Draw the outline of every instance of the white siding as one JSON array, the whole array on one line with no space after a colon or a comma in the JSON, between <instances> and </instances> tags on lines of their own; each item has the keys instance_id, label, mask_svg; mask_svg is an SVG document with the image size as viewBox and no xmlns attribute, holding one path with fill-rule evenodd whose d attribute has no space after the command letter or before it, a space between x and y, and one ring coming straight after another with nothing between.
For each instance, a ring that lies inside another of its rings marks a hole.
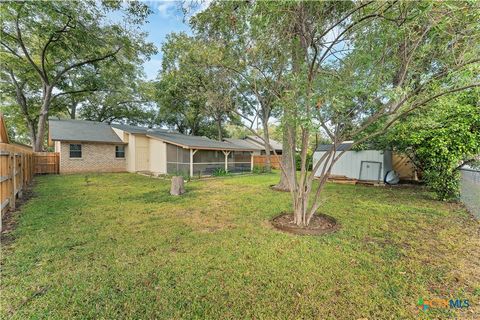
<instances>
[{"instance_id":1,"label":"white siding","mask_svg":"<svg viewBox=\"0 0 480 320\"><path fill-rule=\"evenodd\" d=\"M343 154L333 167L331 174L334 175L345 176L349 178L358 179L360 178L361 161L367 161L380 162L382 165L382 173L381 180L387 171L391 170L391 159L389 161L389 156L391 157L391 153L387 151L384 156L384 151L374 150L365 150L363 151L348 151ZM313 156L313 164L314 166L325 153L324 151L316 151ZM323 168L323 163L316 172L316 176L320 175Z\"/></svg>"},{"instance_id":2,"label":"white siding","mask_svg":"<svg viewBox=\"0 0 480 320\"><path fill-rule=\"evenodd\" d=\"M135 171L149 171L150 169L150 164L149 166L150 161L149 142L150 139L144 136L136 135L135 138Z\"/></svg>"},{"instance_id":3,"label":"white siding","mask_svg":"<svg viewBox=\"0 0 480 320\"><path fill-rule=\"evenodd\" d=\"M150 171L157 174L166 174L167 170L166 163L167 165L166 154L166 144L162 141L150 138L149 154L150 160Z\"/></svg>"}]
</instances>

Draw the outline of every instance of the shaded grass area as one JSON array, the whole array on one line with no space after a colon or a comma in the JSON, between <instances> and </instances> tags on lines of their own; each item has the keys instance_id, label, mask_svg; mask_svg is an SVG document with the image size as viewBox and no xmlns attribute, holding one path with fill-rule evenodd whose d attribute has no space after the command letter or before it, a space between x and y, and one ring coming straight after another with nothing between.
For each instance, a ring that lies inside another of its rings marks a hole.
<instances>
[{"instance_id":1,"label":"shaded grass area","mask_svg":"<svg viewBox=\"0 0 480 320\"><path fill-rule=\"evenodd\" d=\"M458 205L434 201L429 193L417 188L382 188L329 184L326 188L322 212L336 218L343 226L337 233L321 236L297 236L279 232L270 226L269 220L280 213L290 210L290 194L272 191L269 186L277 181L278 175L254 175L191 182L186 185L187 193L181 197L169 196L169 182L132 174L101 174L88 176L79 175L38 177L34 198L22 207L17 228L14 232L15 240L2 253L1 318L25 319L30 318L111 318L266 319L307 318L330 319L395 319L478 318L480 313L480 255L479 224ZM470 300L471 307L466 310L442 310L418 311L416 304L419 298L460 298Z\"/></svg>"}]
</instances>

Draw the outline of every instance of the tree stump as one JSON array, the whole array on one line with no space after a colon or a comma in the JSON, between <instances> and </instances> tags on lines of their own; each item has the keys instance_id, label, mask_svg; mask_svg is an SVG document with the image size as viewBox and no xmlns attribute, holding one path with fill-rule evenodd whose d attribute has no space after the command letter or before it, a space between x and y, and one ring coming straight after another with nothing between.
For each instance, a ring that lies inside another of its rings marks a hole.
<instances>
[{"instance_id":1,"label":"tree stump","mask_svg":"<svg viewBox=\"0 0 480 320\"><path fill-rule=\"evenodd\" d=\"M183 177L181 176L173 176L171 182L171 187L170 194L178 196L184 193L185 193L184 182Z\"/></svg>"}]
</instances>

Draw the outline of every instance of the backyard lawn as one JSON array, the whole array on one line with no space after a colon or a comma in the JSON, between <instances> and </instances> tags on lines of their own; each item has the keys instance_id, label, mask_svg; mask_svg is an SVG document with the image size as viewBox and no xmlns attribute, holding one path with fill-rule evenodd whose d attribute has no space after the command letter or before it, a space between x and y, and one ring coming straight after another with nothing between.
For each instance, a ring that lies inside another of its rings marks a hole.
<instances>
[{"instance_id":1,"label":"backyard lawn","mask_svg":"<svg viewBox=\"0 0 480 320\"><path fill-rule=\"evenodd\" d=\"M419 188L383 188L328 184L322 212L334 217L342 224L339 232L321 236L296 236L280 232L270 226L269 219L289 209L290 194L272 191L269 186L278 180L277 174L230 177L187 183L187 194L181 197L169 196L169 181L132 174L100 174L96 175L37 176L34 197L18 211L18 223L10 239L2 244L1 318L27 319L148 318L248 319L308 319L428 319L447 318L480 319L480 256L479 223L471 218L459 205L434 201L430 194ZM470 308L462 310L445 309L418 310L418 298L469 299Z\"/></svg>"}]
</instances>

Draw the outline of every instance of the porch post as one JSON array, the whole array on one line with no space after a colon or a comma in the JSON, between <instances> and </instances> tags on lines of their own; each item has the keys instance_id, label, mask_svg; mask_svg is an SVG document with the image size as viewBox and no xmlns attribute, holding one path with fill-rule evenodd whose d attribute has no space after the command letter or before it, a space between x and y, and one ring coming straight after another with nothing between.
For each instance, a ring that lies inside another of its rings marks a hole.
<instances>
[{"instance_id":1,"label":"porch post","mask_svg":"<svg viewBox=\"0 0 480 320\"><path fill-rule=\"evenodd\" d=\"M193 177L193 149L190 149L190 177Z\"/></svg>"},{"instance_id":2,"label":"porch post","mask_svg":"<svg viewBox=\"0 0 480 320\"><path fill-rule=\"evenodd\" d=\"M225 171L228 171L228 155L229 155L231 151L226 151L222 150L223 154L224 152L225 160Z\"/></svg>"},{"instance_id":3,"label":"porch post","mask_svg":"<svg viewBox=\"0 0 480 320\"><path fill-rule=\"evenodd\" d=\"M253 171L254 163L253 154L255 153L251 152L250 151L251 159L251 171Z\"/></svg>"},{"instance_id":4,"label":"porch post","mask_svg":"<svg viewBox=\"0 0 480 320\"><path fill-rule=\"evenodd\" d=\"M199 149L190 149L190 177L193 177L193 157L198 150Z\"/></svg>"}]
</instances>

